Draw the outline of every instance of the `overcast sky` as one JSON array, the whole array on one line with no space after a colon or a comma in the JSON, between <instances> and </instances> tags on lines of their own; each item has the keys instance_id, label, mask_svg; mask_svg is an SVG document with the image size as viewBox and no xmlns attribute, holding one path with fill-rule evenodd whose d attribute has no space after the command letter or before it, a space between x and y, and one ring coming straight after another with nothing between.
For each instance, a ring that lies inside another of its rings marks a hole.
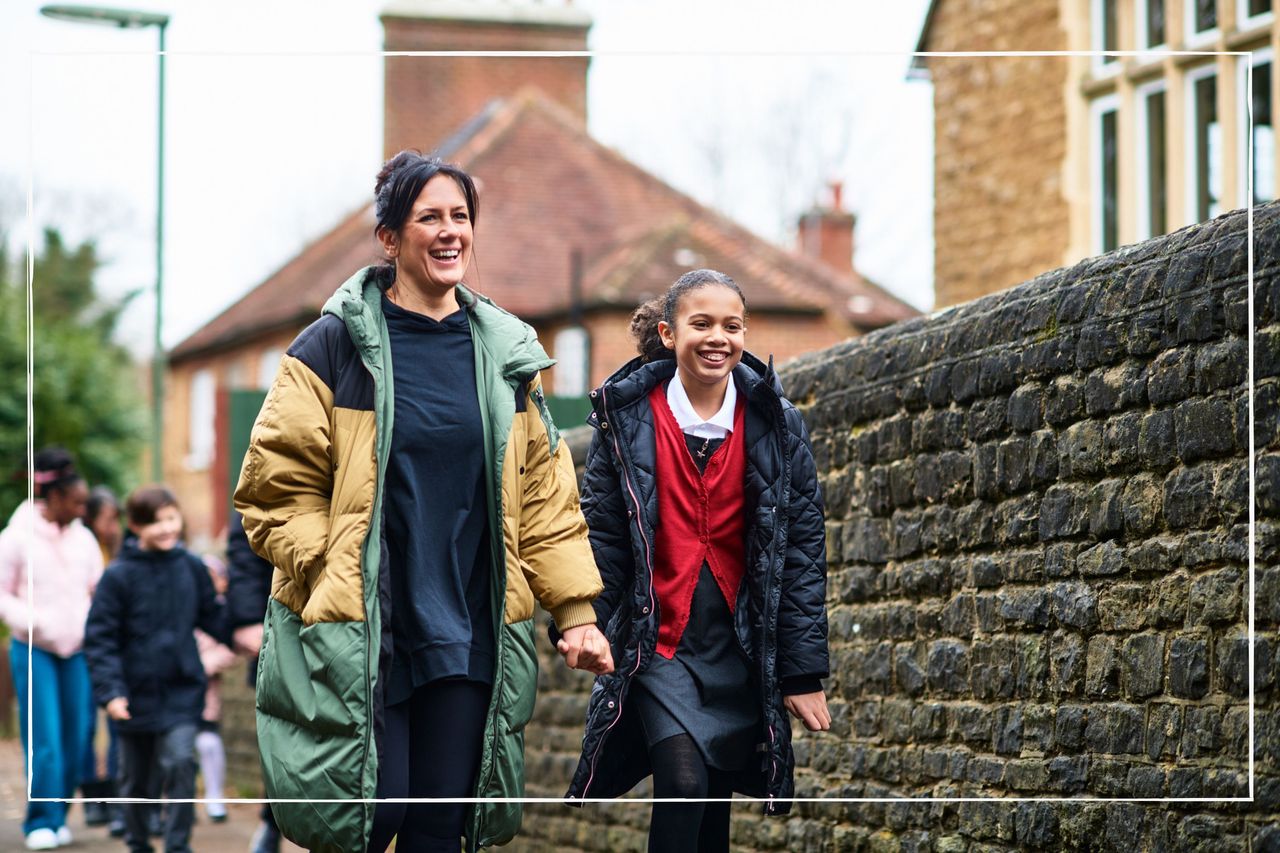
<instances>
[{"instance_id":1,"label":"overcast sky","mask_svg":"<svg viewBox=\"0 0 1280 853\"><path fill-rule=\"evenodd\" d=\"M858 215L855 261L861 272L921 309L932 306L932 130L930 85L905 79L928 0L764 3L756 0L576 0L594 18L588 113L591 133L658 176L777 242L790 241L784 207L805 203L794 195L829 178L844 181L846 206ZM172 15L167 37L165 344L176 344L368 199L382 150L382 0L174 1L128 5ZM80 25L42 18L37 0L6 0L0 15L0 113L9 132L0 135L0 225L12 245L25 245L27 185L32 180L36 222L59 225L70 239L95 238L107 262L99 279L110 294L154 285L157 32ZM154 306L148 293L127 316L126 333L145 352Z\"/></svg>"}]
</instances>

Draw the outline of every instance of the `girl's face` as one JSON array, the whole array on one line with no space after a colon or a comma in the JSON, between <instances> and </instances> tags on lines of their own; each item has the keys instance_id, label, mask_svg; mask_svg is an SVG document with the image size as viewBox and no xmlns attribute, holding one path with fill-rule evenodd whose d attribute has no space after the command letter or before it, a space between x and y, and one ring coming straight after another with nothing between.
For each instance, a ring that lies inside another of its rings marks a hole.
<instances>
[{"instance_id":1,"label":"girl's face","mask_svg":"<svg viewBox=\"0 0 1280 853\"><path fill-rule=\"evenodd\" d=\"M83 480L72 483L63 490L50 491L45 500L45 515L47 519L62 527L83 516L88 496L88 488Z\"/></svg>"},{"instance_id":2,"label":"girl's face","mask_svg":"<svg viewBox=\"0 0 1280 853\"><path fill-rule=\"evenodd\" d=\"M176 546L180 540L183 522L180 510L176 506L170 505L158 509L152 522L145 525L129 525L138 538L138 545L141 550L158 551L169 550Z\"/></svg>"},{"instance_id":3,"label":"girl's face","mask_svg":"<svg viewBox=\"0 0 1280 853\"><path fill-rule=\"evenodd\" d=\"M665 346L674 351L681 379L687 388L703 385L717 386L726 383L733 369L741 360L745 336L745 307L739 295L728 287L717 284L708 284L686 292L679 300L674 324L659 321L658 330Z\"/></svg>"},{"instance_id":4,"label":"girl's face","mask_svg":"<svg viewBox=\"0 0 1280 853\"><path fill-rule=\"evenodd\" d=\"M462 281L470 262L473 237L472 225L464 194L456 181L450 175L438 174L427 181L416 200L408 217L398 232L380 230L379 235L387 255L395 260L398 279L404 280L425 294L434 296L449 290Z\"/></svg>"}]
</instances>

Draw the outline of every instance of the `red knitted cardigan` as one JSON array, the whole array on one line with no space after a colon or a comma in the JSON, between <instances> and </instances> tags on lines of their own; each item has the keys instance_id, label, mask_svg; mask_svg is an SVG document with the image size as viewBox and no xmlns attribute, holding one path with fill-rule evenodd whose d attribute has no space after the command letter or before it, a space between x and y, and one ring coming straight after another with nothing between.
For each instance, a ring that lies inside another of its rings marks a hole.
<instances>
[{"instance_id":1,"label":"red knitted cardigan","mask_svg":"<svg viewBox=\"0 0 1280 853\"><path fill-rule=\"evenodd\" d=\"M745 475L744 401L740 396L734 411L734 429L707 462L705 471L700 472L689 451L684 436L667 401L665 388L659 383L648 396L654 417L656 444L658 516L654 585L660 607L657 652L667 659L673 658L689 619L692 599L702 565L705 559L732 613L745 567L744 479Z\"/></svg>"}]
</instances>

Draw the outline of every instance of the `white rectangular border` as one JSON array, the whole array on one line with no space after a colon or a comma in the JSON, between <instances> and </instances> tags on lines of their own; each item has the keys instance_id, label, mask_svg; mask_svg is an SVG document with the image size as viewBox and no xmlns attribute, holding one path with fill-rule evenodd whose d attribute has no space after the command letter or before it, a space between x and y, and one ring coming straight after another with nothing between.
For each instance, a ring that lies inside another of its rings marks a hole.
<instances>
[{"instance_id":1,"label":"white rectangular border","mask_svg":"<svg viewBox=\"0 0 1280 853\"><path fill-rule=\"evenodd\" d=\"M967 802L996 803L1025 802L1054 802L1084 804L1104 802L1151 803L1252 803L1255 798L1255 639L1256 491L1254 383L1254 211L1251 197L1246 209L1247 298L1248 476L1248 645L1249 717L1248 796L1227 798L1003 797L913 798L909 797L815 798L784 798L785 802L826 803L868 802L902 804ZM956 57L1052 57L1093 56L1094 51L954 51L829 53L701 51L696 53L673 51L646 52L554 51L380 51L381 56L478 56L499 58L531 55L586 57L616 55L687 56L830 55L847 56ZM34 165L28 173L27 212L27 420L27 470L34 466L33 402L33 292L35 237L34 214ZM393 802L452 802L567 803L566 798L523 797L444 799L424 798L304 800L257 798L220 800L225 803L315 802L364 803ZM97 803L102 798L31 798L31 694L28 690L28 737L26 789L29 802ZM574 803L651 803L671 800L650 798L583 798ZM30 56L29 108L34 106L34 57L39 54L86 54L94 51L33 52ZM1169 51L1168 55L1248 56L1246 51ZM153 802L208 803L209 799L140 799L106 798L106 802ZM33 603L30 548L27 551L27 581L28 605ZM33 120L28 126L30 162L34 164L35 128ZM759 802L757 798L692 800L698 802ZM1245 93L1246 103L1251 105L1251 76ZM1122 56L1143 56L1143 51L1120 51ZM33 673L30 648L28 654L28 684ZM226 56L277 55L281 54L230 53ZM33 483L28 477L28 500L33 499ZM329 55L323 51L306 55Z\"/></svg>"}]
</instances>

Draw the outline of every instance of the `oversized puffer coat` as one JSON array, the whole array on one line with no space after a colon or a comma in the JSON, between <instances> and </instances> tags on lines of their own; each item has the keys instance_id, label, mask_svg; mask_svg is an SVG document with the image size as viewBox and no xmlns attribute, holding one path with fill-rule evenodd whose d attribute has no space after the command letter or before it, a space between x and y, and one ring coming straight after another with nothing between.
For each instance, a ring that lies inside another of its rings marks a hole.
<instances>
[{"instance_id":1,"label":"oversized puffer coat","mask_svg":"<svg viewBox=\"0 0 1280 853\"><path fill-rule=\"evenodd\" d=\"M276 820L286 837L313 851L343 853L366 850L375 804L384 683L390 664L390 582L383 520L384 480L395 412L392 363L378 277L369 268L351 277L325 305L322 317L301 333L286 353L251 435L235 498L252 549L275 566L257 675L257 726L264 778ZM524 796L523 730L534 709L537 664L534 646L534 601L540 602L561 630L595 621L591 603L602 587L588 544L569 452L547 412L538 372L552 364L529 326L460 285L455 291L471 325L484 442L489 524L496 659L493 688L474 796L487 799ZM506 842L519 830L521 803L485 801L472 808L467 824L468 849ZM408 364L396 370L447 370L450 366Z\"/></svg>"},{"instance_id":2,"label":"oversized puffer coat","mask_svg":"<svg viewBox=\"0 0 1280 853\"><path fill-rule=\"evenodd\" d=\"M787 814L794 788L790 725L780 688L781 680L829 675L825 597L825 535L823 506L807 432L799 411L785 398L773 368L746 352L731 376L747 404L745 423L746 568L734 611L736 635L758 679L762 725L755 771L741 776L734 785L738 792L765 799L765 814ZM616 672L596 679L589 702L581 758L568 793L568 799L613 797L623 794L651 772L644 739L635 713L628 713L627 697L635 674L647 667L656 647L660 607L653 586L654 537L658 522L655 431L647 394L676 373L673 359L644 364L637 359L624 366L591 395L593 410L588 421L595 429L583 481L583 508L605 591L594 601L598 624L605 625L613 650Z\"/></svg>"}]
</instances>

